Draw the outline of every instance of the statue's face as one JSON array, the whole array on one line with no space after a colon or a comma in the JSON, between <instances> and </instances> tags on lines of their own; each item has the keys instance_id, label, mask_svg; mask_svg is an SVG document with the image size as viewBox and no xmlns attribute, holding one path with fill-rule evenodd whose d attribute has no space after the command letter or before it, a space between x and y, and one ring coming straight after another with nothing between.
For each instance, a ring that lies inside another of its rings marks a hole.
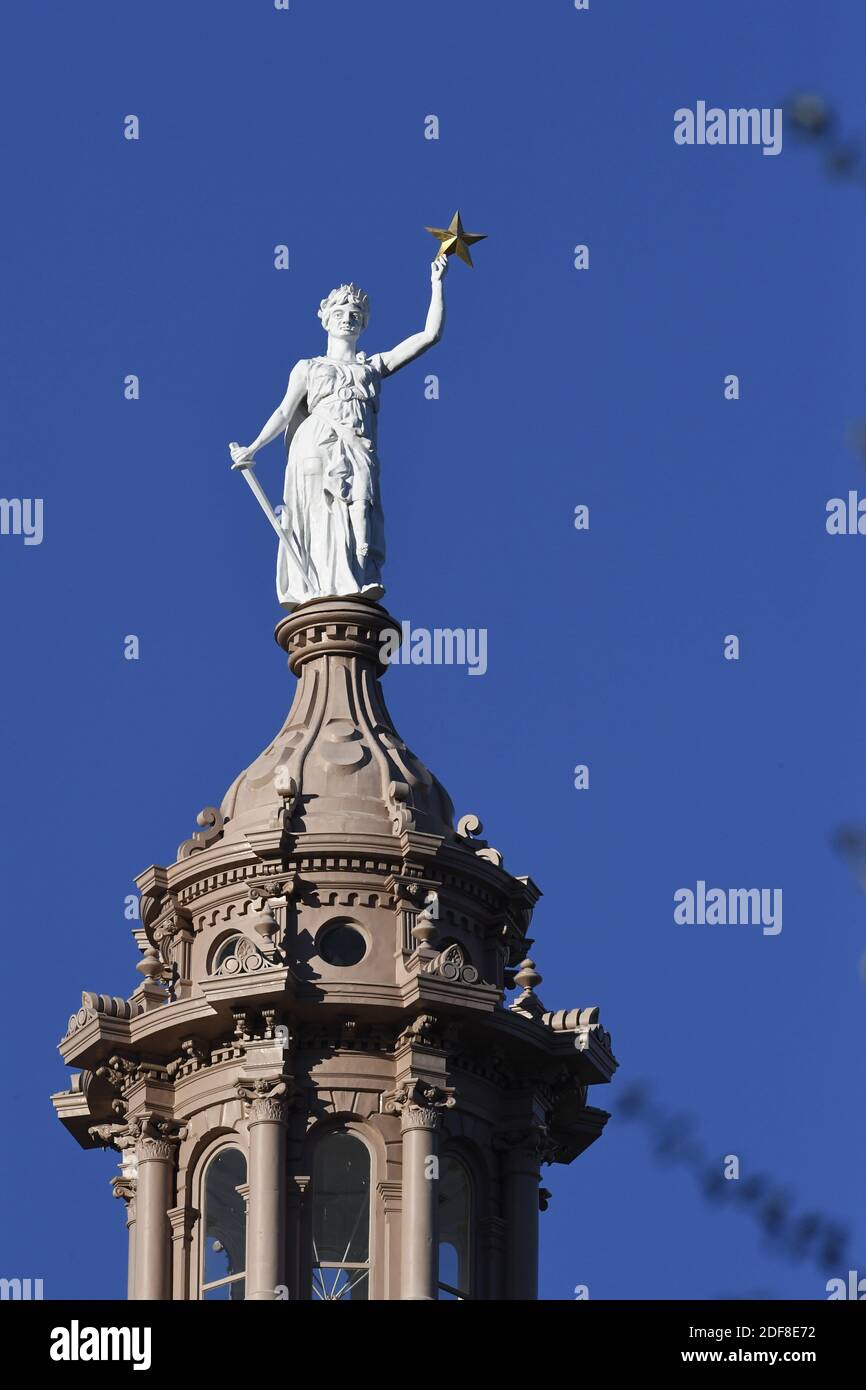
<instances>
[{"instance_id":1,"label":"statue's face","mask_svg":"<svg viewBox=\"0 0 866 1390\"><path fill-rule=\"evenodd\" d=\"M333 307L328 315L327 330L330 336L355 342L360 335L363 325L363 318L358 306L350 302Z\"/></svg>"}]
</instances>

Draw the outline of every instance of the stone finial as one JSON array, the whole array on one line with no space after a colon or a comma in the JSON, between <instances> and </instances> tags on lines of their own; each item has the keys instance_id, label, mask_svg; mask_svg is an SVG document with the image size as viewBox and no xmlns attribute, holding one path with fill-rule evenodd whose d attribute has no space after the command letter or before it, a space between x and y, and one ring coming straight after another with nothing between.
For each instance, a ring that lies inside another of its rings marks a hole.
<instances>
[{"instance_id":1,"label":"stone finial","mask_svg":"<svg viewBox=\"0 0 866 1390\"><path fill-rule=\"evenodd\" d=\"M152 946L147 946L143 952L142 960L137 963L135 969L149 981L155 981L163 975L165 967L157 949Z\"/></svg>"},{"instance_id":2,"label":"stone finial","mask_svg":"<svg viewBox=\"0 0 866 1390\"><path fill-rule=\"evenodd\" d=\"M428 946L437 933L437 924L439 917L439 901L437 892L431 891L426 894L423 906L417 916L416 922L412 929L412 935L416 944L420 946Z\"/></svg>"},{"instance_id":3,"label":"stone finial","mask_svg":"<svg viewBox=\"0 0 866 1390\"><path fill-rule=\"evenodd\" d=\"M515 984L521 988L521 993L510 1006L511 1011L523 1014L528 1017L535 1018L541 1018L544 1013L544 1006L535 992L536 988L542 981L542 977L536 968L534 961L527 956L520 964L514 978Z\"/></svg>"},{"instance_id":4,"label":"stone finial","mask_svg":"<svg viewBox=\"0 0 866 1390\"><path fill-rule=\"evenodd\" d=\"M274 905L284 905L286 899L276 899L260 896L254 889L250 895L250 907L247 923L257 935L261 937L268 951L273 951L276 938L281 928L274 912Z\"/></svg>"},{"instance_id":5,"label":"stone finial","mask_svg":"<svg viewBox=\"0 0 866 1390\"><path fill-rule=\"evenodd\" d=\"M524 993L531 992L541 983L543 978L538 972L533 960L528 957L521 962L515 977L515 983L521 987Z\"/></svg>"}]
</instances>

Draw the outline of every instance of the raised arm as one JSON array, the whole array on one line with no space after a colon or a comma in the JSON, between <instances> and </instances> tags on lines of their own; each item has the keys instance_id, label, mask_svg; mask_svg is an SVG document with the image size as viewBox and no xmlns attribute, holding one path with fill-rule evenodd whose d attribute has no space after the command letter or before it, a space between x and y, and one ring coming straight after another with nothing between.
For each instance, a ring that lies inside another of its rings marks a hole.
<instances>
[{"instance_id":1,"label":"raised arm","mask_svg":"<svg viewBox=\"0 0 866 1390\"><path fill-rule=\"evenodd\" d=\"M383 366L388 373L393 373L417 358L441 339L445 316L444 293L443 281L447 268L447 256L440 256L431 264L431 299L424 330L407 338L391 350L382 354Z\"/></svg>"},{"instance_id":2,"label":"raised arm","mask_svg":"<svg viewBox=\"0 0 866 1390\"><path fill-rule=\"evenodd\" d=\"M282 401L251 445L244 447L235 442L229 445L233 469L252 467L256 452L283 432L294 415L306 391L306 375L303 363L298 363L292 370L289 378L286 392Z\"/></svg>"}]
</instances>

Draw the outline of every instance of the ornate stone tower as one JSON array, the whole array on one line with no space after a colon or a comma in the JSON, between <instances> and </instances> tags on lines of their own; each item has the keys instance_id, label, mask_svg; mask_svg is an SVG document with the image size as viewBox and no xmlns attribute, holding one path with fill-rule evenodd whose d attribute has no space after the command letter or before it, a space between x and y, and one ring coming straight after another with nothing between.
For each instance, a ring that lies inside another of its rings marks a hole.
<instances>
[{"instance_id":1,"label":"ornate stone tower","mask_svg":"<svg viewBox=\"0 0 866 1390\"><path fill-rule=\"evenodd\" d=\"M79 1069L69 1090L52 1097L60 1119L84 1148L111 1144L122 1157L113 1192L127 1205L130 1299L531 1299L536 1297L541 1164L570 1162L600 1135L608 1114L586 1103L589 1086L607 1082L617 1066L595 1008L547 1011L539 999L528 931L539 891L529 878L511 876L471 815L454 826L449 795L396 733L382 698L383 635L397 626L379 604L358 597L309 601L279 623L275 635L299 681L288 718L274 740L230 788L220 810L206 809L170 867L151 866L138 877L142 915L135 934L143 981L128 999L85 992L59 1048L66 1063Z\"/></svg>"}]
</instances>

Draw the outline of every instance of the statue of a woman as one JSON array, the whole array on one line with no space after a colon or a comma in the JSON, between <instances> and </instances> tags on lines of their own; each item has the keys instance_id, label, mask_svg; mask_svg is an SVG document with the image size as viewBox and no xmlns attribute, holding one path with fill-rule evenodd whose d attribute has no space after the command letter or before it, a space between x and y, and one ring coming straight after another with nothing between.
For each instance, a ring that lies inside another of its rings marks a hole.
<instances>
[{"instance_id":1,"label":"statue of a woman","mask_svg":"<svg viewBox=\"0 0 866 1390\"><path fill-rule=\"evenodd\" d=\"M327 355L299 361L291 371L285 397L249 447L231 443L232 468L250 468L257 451L283 431L288 455L280 523L287 539L278 546L277 591L280 604L290 609L313 598L361 594L374 600L382 596L381 568L385 557L384 527L376 446L376 425L381 381L421 355L440 339L444 321L443 281L448 257L440 256L431 264L431 300L424 329L385 352L369 357L355 349L369 318L369 297L354 284L342 285L321 302L319 316L328 336Z\"/></svg>"}]
</instances>

